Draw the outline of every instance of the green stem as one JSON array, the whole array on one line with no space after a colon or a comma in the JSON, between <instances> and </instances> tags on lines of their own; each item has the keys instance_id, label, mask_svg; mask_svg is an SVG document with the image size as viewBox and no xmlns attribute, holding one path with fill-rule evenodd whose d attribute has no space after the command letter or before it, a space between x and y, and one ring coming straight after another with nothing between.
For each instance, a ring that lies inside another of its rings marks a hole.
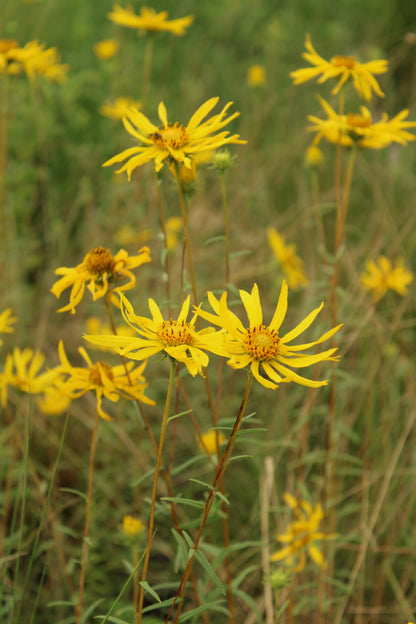
<instances>
[{"instance_id":1,"label":"green stem","mask_svg":"<svg viewBox=\"0 0 416 624\"><path fill-rule=\"evenodd\" d=\"M182 189L179 174L179 168L177 163L175 161L175 177L177 185L178 192L180 204L181 213L183 224L185 245L188 257L188 261L193 295L195 305L198 305L197 296L196 283L193 265L192 254L189 235L188 226L188 216L184 201Z\"/></svg>"},{"instance_id":2,"label":"green stem","mask_svg":"<svg viewBox=\"0 0 416 624\"><path fill-rule=\"evenodd\" d=\"M230 283L230 256L229 233L229 227L228 212L226 192L225 181L225 175L223 172L220 176L221 180L222 199L223 209L224 222L225 240L225 285L227 290Z\"/></svg>"},{"instance_id":3,"label":"green stem","mask_svg":"<svg viewBox=\"0 0 416 624\"><path fill-rule=\"evenodd\" d=\"M151 72L153 52L153 42L154 36L151 34L146 36L146 40L144 56L143 67L142 90L142 94L141 99L142 109L145 110L149 93L150 87Z\"/></svg>"}]
</instances>

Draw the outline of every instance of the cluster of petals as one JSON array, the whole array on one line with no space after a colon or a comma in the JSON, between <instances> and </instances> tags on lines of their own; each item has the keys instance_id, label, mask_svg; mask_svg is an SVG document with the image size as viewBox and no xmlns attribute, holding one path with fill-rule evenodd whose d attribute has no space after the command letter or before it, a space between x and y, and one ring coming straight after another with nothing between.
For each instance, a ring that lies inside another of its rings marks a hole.
<instances>
[{"instance_id":1,"label":"cluster of petals","mask_svg":"<svg viewBox=\"0 0 416 624\"><path fill-rule=\"evenodd\" d=\"M42 44L35 40L27 43L24 47L20 47L15 40L0 40L0 74L4 73L11 74L20 74L23 70L31 82L34 82L37 76L42 76L48 80L61 83L66 80L69 66L60 63L60 55L55 47L46 48L46 44Z\"/></svg>"},{"instance_id":2,"label":"cluster of petals","mask_svg":"<svg viewBox=\"0 0 416 624\"><path fill-rule=\"evenodd\" d=\"M381 119L377 122L373 122L370 111L364 106L360 107L360 114L351 113L339 115L324 99L318 96L320 102L327 115L327 119L321 119L312 115L307 118L315 125L308 127L308 131L317 133L313 144L318 144L322 138L332 143L350 147L356 144L363 148L374 149L382 149L394 143L405 145L410 141L414 141L416 136L407 130L416 127L416 122L406 120L409 112L406 108L390 120L387 114L383 113Z\"/></svg>"},{"instance_id":3,"label":"cluster of petals","mask_svg":"<svg viewBox=\"0 0 416 624\"><path fill-rule=\"evenodd\" d=\"M387 257L381 255L375 260L368 260L366 264L366 271L361 276L361 284L363 288L371 293L374 301L378 301L390 290L394 291L402 296L408 295L408 286L413 280L413 276L412 272L405 268L403 258L397 259L394 265Z\"/></svg>"},{"instance_id":4,"label":"cluster of petals","mask_svg":"<svg viewBox=\"0 0 416 624\"><path fill-rule=\"evenodd\" d=\"M227 143L247 143L241 139L238 134L231 135L221 129L238 116L238 112L225 116L232 102L227 103L219 113L203 121L219 101L219 97L213 97L200 106L190 119L186 127L178 122L173 123L168 121L167 111L163 102L159 103L158 112L161 123L158 127L150 122L145 115L135 108L130 108L123 120L126 129L141 145L127 149L105 162L102 166L109 166L122 161L128 160L116 173L127 171L129 180L134 169L150 161L154 161L156 171L161 170L166 160L169 164L176 163L191 169L193 161L198 154L209 151L214 151Z\"/></svg>"},{"instance_id":5,"label":"cluster of petals","mask_svg":"<svg viewBox=\"0 0 416 624\"><path fill-rule=\"evenodd\" d=\"M117 3L107 17L114 23L121 26L132 28L144 33L169 32L177 36L181 36L185 34L186 28L192 24L194 16L190 15L182 18L168 20L168 12L164 11L157 13L153 8L141 7L140 11L140 15L135 14L131 5L123 8Z\"/></svg>"},{"instance_id":6,"label":"cluster of petals","mask_svg":"<svg viewBox=\"0 0 416 624\"><path fill-rule=\"evenodd\" d=\"M277 232L275 228L271 227L267 227L267 236L270 247L274 255L281 266L288 282L288 286L292 289L296 289L308 283L305 273L302 259L296 254L296 245L292 244L286 244L284 237Z\"/></svg>"},{"instance_id":7,"label":"cluster of petals","mask_svg":"<svg viewBox=\"0 0 416 624\"><path fill-rule=\"evenodd\" d=\"M330 79L337 79L338 81L331 93L337 94L348 81L352 80L355 89L359 96L367 101L371 100L373 91L379 96L385 97L374 75L382 74L388 71L388 62L385 60L376 60L365 63L361 63L351 56L344 56L336 55L328 62L317 53L312 45L309 34L307 34L305 44L307 52L303 53L303 58L313 66L296 70L290 73L295 85L300 84L319 77L318 83L322 83Z\"/></svg>"},{"instance_id":8,"label":"cluster of petals","mask_svg":"<svg viewBox=\"0 0 416 624\"><path fill-rule=\"evenodd\" d=\"M14 329L13 330L13 326L17 321L17 317L13 316L12 308L8 308L0 313L0 333L13 333ZM2 345L2 341L0 338L0 346Z\"/></svg>"},{"instance_id":9,"label":"cluster of petals","mask_svg":"<svg viewBox=\"0 0 416 624\"><path fill-rule=\"evenodd\" d=\"M145 263L151 262L150 251L148 247L141 248L136 256L131 256L123 249L113 256L109 251L101 246L90 251L85 257L82 263L73 268L60 267L55 270L55 274L63 276L51 287L51 291L58 299L64 290L71 287L70 302L57 312L71 311L74 315L76 306L81 302L85 291L85 285L91 293L94 301L104 296L110 290L117 287L120 291L125 291L134 287L136 280L131 270ZM121 280L128 280L121 285Z\"/></svg>"},{"instance_id":10,"label":"cluster of petals","mask_svg":"<svg viewBox=\"0 0 416 624\"><path fill-rule=\"evenodd\" d=\"M248 328L227 306L227 293L223 293L219 301L212 292L208 292L208 299L214 314L199 308L198 315L225 330L224 345L229 358L228 363L232 368L239 369L249 366L252 374L259 383L266 388L275 389L279 383L292 381L305 386L316 388L327 384L327 380L321 381L314 381L301 376L292 370L309 366L322 361L335 361L339 359L335 354L337 348L332 348L314 355L304 353L305 350L326 340L335 334L342 325L336 326L314 341L298 345L288 344L306 330L313 322L322 308L323 303L309 314L303 321L285 335L280 336L279 331L286 315L288 298L288 287L285 279L282 285L278 302L270 324L266 326L263 323L263 313L257 285L255 283L250 293L243 290L239 291L249 322Z\"/></svg>"},{"instance_id":11,"label":"cluster of petals","mask_svg":"<svg viewBox=\"0 0 416 624\"><path fill-rule=\"evenodd\" d=\"M336 538L336 534L326 534L319 531L321 521L324 517L323 509L319 503L313 507L305 500L297 501L290 493L285 493L284 496L285 501L292 510L296 519L288 525L285 533L276 535L276 540L286 545L271 556L271 561L283 561L292 568L294 573L300 572L305 567L306 559L306 551L314 562L321 568L325 569L327 564L321 552L314 542L323 540Z\"/></svg>"}]
</instances>

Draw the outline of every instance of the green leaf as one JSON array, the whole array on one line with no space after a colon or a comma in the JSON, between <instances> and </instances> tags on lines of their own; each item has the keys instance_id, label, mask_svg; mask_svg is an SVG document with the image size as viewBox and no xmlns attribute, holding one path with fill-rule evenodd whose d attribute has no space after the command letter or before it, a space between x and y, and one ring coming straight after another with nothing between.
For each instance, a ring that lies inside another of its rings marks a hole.
<instances>
[{"instance_id":1,"label":"green leaf","mask_svg":"<svg viewBox=\"0 0 416 624\"><path fill-rule=\"evenodd\" d=\"M225 235L218 235L213 237L212 237L204 241L203 245L206 246L216 242L224 241L225 239Z\"/></svg>"},{"instance_id":2,"label":"green leaf","mask_svg":"<svg viewBox=\"0 0 416 624\"><path fill-rule=\"evenodd\" d=\"M140 581L139 584L140 585L144 588L144 590L152 596L157 602L161 603L161 600L155 590L151 587L147 581Z\"/></svg>"},{"instance_id":3,"label":"green leaf","mask_svg":"<svg viewBox=\"0 0 416 624\"><path fill-rule=\"evenodd\" d=\"M211 579L220 591L225 595L226 593L224 586L218 577L210 563L204 554L201 550L193 550L195 557L207 573Z\"/></svg>"},{"instance_id":4,"label":"green leaf","mask_svg":"<svg viewBox=\"0 0 416 624\"><path fill-rule=\"evenodd\" d=\"M201 501L196 501L192 499L190 499L179 497L161 497L161 501L173 502L176 504L188 506L200 509L203 509L205 506L205 502Z\"/></svg>"},{"instance_id":5,"label":"green leaf","mask_svg":"<svg viewBox=\"0 0 416 624\"><path fill-rule=\"evenodd\" d=\"M215 489L212 485L194 478L190 478L189 481L194 482L205 487L210 490L214 490ZM218 490L215 495L228 505L229 505L229 502L227 498Z\"/></svg>"},{"instance_id":6,"label":"green leaf","mask_svg":"<svg viewBox=\"0 0 416 624\"><path fill-rule=\"evenodd\" d=\"M208 604L202 605L184 614L179 617L179 622L182 623L187 621L199 614L208 611L214 611L222 613L229 618L230 614L227 608L223 607L224 600L220 599L214 602L209 602Z\"/></svg>"},{"instance_id":7,"label":"green leaf","mask_svg":"<svg viewBox=\"0 0 416 624\"><path fill-rule=\"evenodd\" d=\"M168 418L168 422L169 422L182 416L190 414L193 411L191 410L186 410L186 411L176 414Z\"/></svg>"},{"instance_id":8,"label":"green leaf","mask_svg":"<svg viewBox=\"0 0 416 624\"><path fill-rule=\"evenodd\" d=\"M79 492L81 491L71 488L60 488L61 493L62 492L66 492L74 494L80 497L86 502L87 498L86 494L83 492Z\"/></svg>"}]
</instances>

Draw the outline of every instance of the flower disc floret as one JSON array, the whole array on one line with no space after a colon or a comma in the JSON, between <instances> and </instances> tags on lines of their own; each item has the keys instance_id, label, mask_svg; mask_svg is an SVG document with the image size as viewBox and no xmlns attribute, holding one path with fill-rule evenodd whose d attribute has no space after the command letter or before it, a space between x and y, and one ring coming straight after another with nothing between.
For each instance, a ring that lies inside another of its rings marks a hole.
<instances>
[{"instance_id":1,"label":"flower disc floret","mask_svg":"<svg viewBox=\"0 0 416 624\"><path fill-rule=\"evenodd\" d=\"M262 361L273 360L279 352L279 347L280 339L279 339L277 330L272 330L264 325L259 325L259 327L247 328L247 333L244 339L244 344L248 352L257 360Z\"/></svg>"}]
</instances>

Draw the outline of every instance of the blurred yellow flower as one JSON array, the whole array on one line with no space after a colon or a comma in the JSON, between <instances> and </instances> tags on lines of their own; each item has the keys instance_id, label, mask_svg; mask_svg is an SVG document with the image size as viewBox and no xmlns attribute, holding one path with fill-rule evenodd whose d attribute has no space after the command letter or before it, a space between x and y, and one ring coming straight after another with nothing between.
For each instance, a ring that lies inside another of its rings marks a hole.
<instances>
[{"instance_id":1,"label":"blurred yellow flower","mask_svg":"<svg viewBox=\"0 0 416 624\"><path fill-rule=\"evenodd\" d=\"M41 372L45 359L45 355L38 350L35 351L29 347L22 350L18 348L14 348L11 357L13 368L13 372L12 385L27 393L34 394L38 394L44 392L55 381L59 374L59 367Z\"/></svg>"},{"instance_id":2,"label":"blurred yellow flower","mask_svg":"<svg viewBox=\"0 0 416 624\"><path fill-rule=\"evenodd\" d=\"M130 97L118 97L112 102L107 102L101 106L100 111L99 109L100 114L111 119L120 120L127 114L130 108L133 108L140 111L141 106L140 102Z\"/></svg>"},{"instance_id":3,"label":"blurred yellow flower","mask_svg":"<svg viewBox=\"0 0 416 624\"><path fill-rule=\"evenodd\" d=\"M404 268L404 262L402 257L396 260L394 267L390 260L384 256L379 256L376 261L372 260L367 261L366 266L366 272L361 275L361 284L364 289L370 292L374 301L378 301L385 295L388 290L392 290L403 296L408 295L408 286L413 280L413 276L412 272Z\"/></svg>"},{"instance_id":4,"label":"blurred yellow flower","mask_svg":"<svg viewBox=\"0 0 416 624\"><path fill-rule=\"evenodd\" d=\"M86 321L86 330L88 334L101 335L107 335L112 333L112 330L109 324L104 323L97 317L89 317ZM116 326L116 335L123 336L134 336L135 334L134 330L127 325L123 324ZM104 347L98 347L102 349Z\"/></svg>"},{"instance_id":5,"label":"blurred yellow flower","mask_svg":"<svg viewBox=\"0 0 416 624\"><path fill-rule=\"evenodd\" d=\"M182 232L183 226L183 220L179 217L171 217L166 220L165 226L167 238L166 245L169 250L172 251L177 247L179 241L178 236L179 233Z\"/></svg>"},{"instance_id":6,"label":"blurred yellow flower","mask_svg":"<svg viewBox=\"0 0 416 624\"><path fill-rule=\"evenodd\" d=\"M118 51L119 45L118 41L114 39L107 39L96 42L93 47L95 53L98 58L102 60L107 60L112 58L117 55Z\"/></svg>"},{"instance_id":7,"label":"blurred yellow flower","mask_svg":"<svg viewBox=\"0 0 416 624\"><path fill-rule=\"evenodd\" d=\"M121 245L141 245L147 242L152 238L153 234L150 229L145 229L133 227L130 225L126 224L122 225L115 233L114 236L114 241Z\"/></svg>"},{"instance_id":8,"label":"blurred yellow flower","mask_svg":"<svg viewBox=\"0 0 416 624\"><path fill-rule=\"evenodd\" d=\"M0 61L0 71L4 70L12 74L18 74L23 70L26 74L31 82L34 82L37 76L42 76L51 81L62 83L67 79L67 73L69 69L69 65L64 65L60 63L60 55L55 47L46 48L46 44L41 44L36 40L26 43L23 48L13 45L6 53L6 58Z\"/></svg>"},{"instance_id":9,"label":"blurred yellow flower","mask_svg":"<svg viewBox=\"0 0 416 624\"><path fill-rule=\"evenodd\" d=\"M52 386L45 389L43 396L37 398L37 403L40 409L44 414L53 416L61 414L67 410L72 401L72 399L61 392L55 387Z\"/></svg>"},{"instance_id":10,"label":"blurred yellow flower","mask_svg":"<svg viewBox=\"0 0 416 624\"><path fill-rule=\"evenodd\" d=\"M12 316L12 309L7 307L0 315L0 333L13 333L15 329L11 326L18 321L17 317ZM2 341L0 338L0 346L2 345Z\"/></svg>"},{"instance_id":11,"label":"blurred yellow flower","mask_svg":"<svg viewBox=\"0 0 416 624\"><path fill-rule=\"evenodd\" d=\"M10 63L12 59L12 52L19 47L18 42L13 39L0 39L0 75L6 73L10 73Z\"/></svg>"},{"instance_id":12,"label":"blurred yellow flower","mask_svg":"<svg viewBox=\"0 0 416 624\"><path fill-rule=\"evenodd\" d=\"M388 71L388 60L376 60L365 63L360 63L352 56L346 56L336 55L329 62L318 55L312 45L309 34L307 33L305 43L306 53L303 53L303 58L310 63L313 67L300 69L289 73L295 85L300 84L320 76L318 83L322 83L331 78L338 79L337 85L331 92L336 95L348 81L352 80L355 89L359 96L367 101L371 100L373 91L379 96L385 97L374 75L382 74Z\"/></svg>"},{"instance_id":13,"label":"blurred yellow flower","mask_svg":"<svg viewBox=\"0 0 416 624\"><path fill-rule=\"evenodd\" d=\"M111 420L110 416L104 412L101 406L103 397L113 402L117 402L121 396L131 400L137 400L150 406L156 403L144 394L148 385L143 375L146 362L137 368L133 368L134 364L130 361L127 365L127 372L124 364L112 366L105 362L101 361L93 363L84 348L80 346L78 350L88 367L72 367L68 360L61 340L58 347L61 364L60 371L63 376L56 379L54 385L57 391L71 399L76 399L91 391L96 394L98 415L105 420Z\"/></svg>"},{"instance_id":14,"label":"blurred yellow flower","mask_svg":"<svg viewBox=\"0 0 416 624\"><path fill-rule=\"evenodd\" d=\"M13 362L12 355L8 354L6 357L5 365L3 370L0 374L0 393L1 405L3 408L6 407L8 396L8 386L14 385L13 366Z\"/></svg>"},{"instance_id":15,"label":"blurred yellow flower","mask_svg":"<svg viewBox=\"0 0 416 624\"><path fill-rule=\"evenodd\" d=\"M249 86L253 87L257 87L261 86L265 83L266 77L265 68L261 65L253 65L249 67L247 75L247 82Z\"/></svg>"},{"instance_id":16,"label":"blurred yellow flower","mask_svg":"<svg viewBox=\"0 0 416 624\"><path fill-rule=\"evenodd\" d=\"M324 513L319 503L313 507L306 500L297 501L290 493L285 493L284 498L286 503L294 512L296 519L288 525L285 533L276 535L276 540L286 545L271 556L272 561L283 561L290 567L294 567L293 571L296 573L301 571L305 567L306 559L305 550L311 558L320 568L325 569L327 564L321 552L314 542L336 538L337 534L326 534L319 531L321 521L324 517Z\"/></svg>"},{"instance_id":17,"label":"blurred yellow flower","mask_svg":"<svg viewBox=\"0 0 416 624\"><path fill-rule=\"evenodd\" d=\"M249 327L245 326L240 320L227 306L227 292L223 293L219 301L211 292L208 292L208 300L215 314L198 309L198 315L210 322L221 327L226 331L224 347L230 359L228 363L232 368L239 369L249 366L252 374L258 382L266 388L275 389L279 383L292 382L315 388L328 384L328 380L316 381L305 378L292 371L289 367L302 368L324 361L337 361L340 357L334 355L337 350L335 347L312 356L301 352L328 339L336 333L341 326L334 327L316 340L305 344L289 346L289 342L296 338L311 325L322 308L323 303L309 314L304 320L284 336L279 336L279 331L286 315L288 291L287 283L284 279L275 313L269 325L263 325L263 314L257 284L253 286L251 293L240 290L240 296L249 319Z\"/></svg>"},{"instance_id":18,"label":"blurred yellow flower","mask_svg":"<svg viewBox=\"0 0 416 624\"><path fill-rule=\"evenodd\" d=\"M323 154L320 148L315 145L310 145L307 149L305 155L305 160L307 165L312 168L317 167L322 163L323 159Z\"/></svg>"},{"instance_id":19,"label":"blurred yellow flower","mask_svg":"<svg viewBox=\"0 0 416 624\"><path fill-rule=\"evenodd\" d=\"M226 439L224 435L220 432L216 432L215 430L211 430L205 433L204 433L197 439L199 447L203 453L211 455L217 454L218 450L217 441L217 434L218 436L218 446L224 443Z\"/></svg>"},{"instance_id":20,"label":"blurred yellow flower","mask_svg":"<svg viewBox=\"0 0 416 624\"><path fill-rule=\"evenodd\" d=\"M240 114L236 112L228 117L224 115L233 102L228 103L220 113L203 122L202 121L211 111L218 102L219 98L215 97L210 99L197 109L186 127L178 122L168 122L167 111L162 101L159 105L158 112L162 124L158 126L153 125L142 113L134 109L129 109L123 120L126 130L143 145L127 149L105 162L103 166L108 166L129 159L117 172L127 171L129 180L133 170L147 162L154 160L156 172L162 169L165 161L183 164L190 170L192 166L192 162L197 154L216 149L228 143L236 143L243 144L247 142L240 139L238 134L229 136L229 131L218 132Z\"/></svg>"},{"instance_id":21,"label":"blurred yellow flower","mask_svg":"<svg viewBox=\"0 0 416 624\"><path fill-rule=\"evenodd\" d=\"M69 304L59 309L58 313L70 310L74 315L75 308L82 300L86 284L93 297L93 301L103 297L109 289L117 288L123 292L134 287L136 280L131 270L145 263L151 262L150 251L146 246L140 249L137 256L129 256L123 248L114 257L108 249L98 247L89 252L85 257L82 263L74 268L60 267L54 271L58 275L64 276L51 287L51 292L58 298L66 288L72 287ZM129 279L126 283L120 285L118 281Z\"/></svg>"},{"instance_id":22,"label":"blurred yellow flower","mask_svg":"<svg viewBox=\"0 0 416 624\"><path fill-rule=\"evenodd\" d=\"M296 289L308 283L308 281L304 272L303 263L301 259L296 253L296 246L293 244L286 245L284 237L279 234L273 227L267 227L267 233L268 241L271 249L275 257L281 266L284 273L287 279L288 285L291 289Z\"/></svg>"},{"instance_id":23,"label":"blurred yellow flower","mask_svg":"<svg viewBox=\"0 0 416 624\"><path fill-rule=\"evenodd\" d=\"M177 320L165 321L154 299L148 299L149 308L153 319L136 315L131 304L125 296L120 293L121 309L125 322L141 336L132 338L117 336L97 336L85 335L85 339L93 344L112 348L119 353L131 359L143 360L163 351L172 358L185 364L189 373L193 376L199 374L203 376L202 368L208 365L209 359L205 351L225 355L222 345L222 334L211 328L195 331L196 313L190 321L187 321L190 304L190 296L187 297L183 304Z\"/></svg>"},{"instance_id":24,"label":"blurred yellow flower","mask_svg":"<svg viewBox=\"0 0 416 624\"><path fill-rule=\"evenodd\" d=\"M129 537L140 535L144 531L144 526L141 520L130 515L126 515L123 519L123 525L122 529L124 534Z\"/></svg>"},{"instance_id":25,"label":"blurred yellow flower","mask_svg":"<svg viewBox=\"0 0 416 624\"><path fill-rule=\"evenodd\" d=\"M180 36L184 35L188 26L193 22L194 16L190 15L185 17L172 20L168 20L168 12L164 11L157 13L153 8L141 7L139 16L135 14L131 5L124 8L117 4L113 6L112 12L108 13L108 18L115 24L135 29L143 33L169 32L175 35Z\"/></svg>"},{"instance_id":26,"label":"blurred yellow flower","mask_svg":"<svg viewBox=\"0 0 416 624\"><path fill-rule=\"evenodd\" d=\"M394 143L405 145L410 141L416 140L416 136L410 133L407 129L416 127L416 122L404 121L410 112L406 109L389 120L387 114L383 113L380 121L373 123L371 114L366 107L361 106L359 114L353 113L338 115L327 102L318 96L321 104L327 114L327 119L323 120L311 115L307 118L315 124L306 130L317 133L313 143L317 145L323 137L329 142L346 146L351 146L355 143L363 148L376 149L382 149Z\"/></svg>"}]
</instances>

